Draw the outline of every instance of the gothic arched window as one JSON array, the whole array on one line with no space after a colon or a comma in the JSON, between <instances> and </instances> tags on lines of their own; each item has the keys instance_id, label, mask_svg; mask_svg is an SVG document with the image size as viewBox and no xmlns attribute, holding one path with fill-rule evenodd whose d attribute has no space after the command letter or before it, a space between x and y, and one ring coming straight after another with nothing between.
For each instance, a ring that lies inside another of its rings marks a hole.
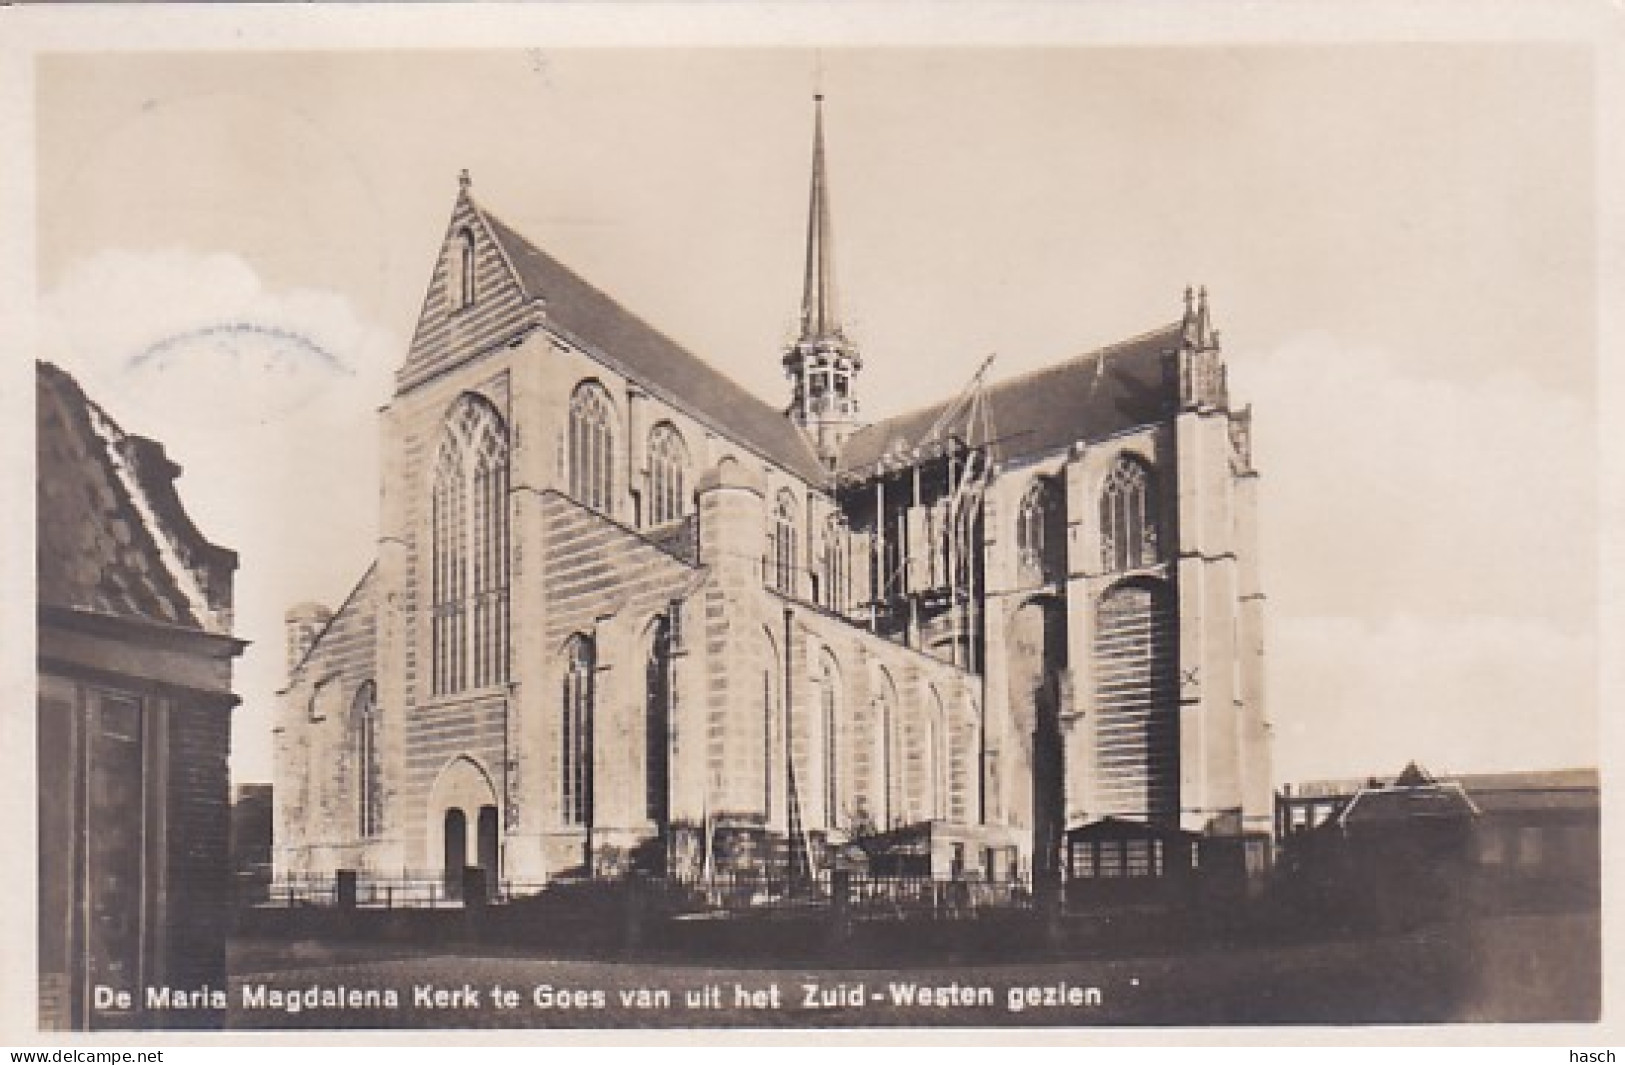
<instances>
[{"instance_id":1,"label":"gothic arched window","mask_svg":"<svg viewBox=\"0 0 1625 1065\"><path fill-rule=\"evenodd\" d=\"M840 513L834 513L827 519L823 546L824 584L823 605L837 611L845 611L848 602L847 527Z\"/></svg>"},{"instance_id":2,"label":"gothic arched window","mask_svg":"<svg viewBox=\"0 0 1625 1065\"><path fill-rule=\"evenodd\" d=\"M1107 477L1101 494L1100 517L1102 562L1106 572L1117 572L1145 567L1159 561L1160 542L1153 479L1149 468L1140 460L1126 456L1118 459Z\"/></svg>"},{"instance_id":3,"label":"gothic arched window","mask_svg":"<svg viewBox=\"0 0 1625 1065\"><path fill-rule=\"evenodd\" d=\"M647 508L649 525L658 526L683 518L688 510L687 485L688 453L682 437L671 424L663 422L652 430L648 445L649 488Z\"/></svg>"},{"instance_id":4,"label":"gothic arched window","mask_svg":"<svg viewBox=\"0 0 1625 1065\"><path fill-rule=\"evenodd\" d=\"M569 475L569 493L583 505L606 514L613 514L614 414L607 392L595 382L585 382L576 388L570 402Z\"/></svg>"},{"instance_id":5,"label":"gothic arched window","mask_svg":"<svg viewBox=\"0 0 1625 1065\"><path fill-rule=\"evenodd\" d=\"M822 655L819 679L819 698L820 728L823 744L822 759L825 822L828 827L838 827L839 806L840 742L840 698L839 677L833 657L826 650Z\"/></svg>"},{"instance_id":6,"label":"gothic arched window","mask_svg":"<svg viewBox=\"0 0 1625 1065\"><path fill-rule=\"evenodd\" d=\"M595 648L592 639L578 636L572 639L567 649L561 697L561 811L564 824L591 826L593 813L593 756Z\"/></svg>"},{"instance_id":7,"label":"gothic arched window","mask_svg":"<svg viewBox=\"0 0 1625 1065\"><path fill-rule=\"evenodd\" d=\"M872 811L876 824L882 828L891 828L897 824L898 805L896 801L898 768L900 759L896 713L898 704L897 689L888 671L881 669L878 674L872 705L871 721L877 748L873 770L870 779L878 809Z\"/></svg>"},{"instance_id":8,"label":"gothic arched window","mask_svg":"<svg viewBox=\"0 0 1625 1065\"><path fill-rule=\"evenodd\" d=\"M445 694L504 682L507 678L509 615L509 528L507 499L509 475L507 432L500 417L487 400L467 394L458 400L447 417L438 448L431 499L431 681L434 694Z\"/></svg>"},{"instance_id":9,"label":"gothic arched window","mask_svg":"<svg viewBox=\"0 0 1625 1065\"><path fill-rule=\"evenodd\" d=\"M375 684L369 680L360 686L352 702L351 719L354 735L356 767L357 829L361 838L370 838L378 833L381 821L381 784L379 767L380 757L377 732L378 710Z\"/></svg>"},{"instance_id":10,"label":"gothic arched window","mask_svg":"<svg viewBox=\"0 0 1625 1065\"><path fill-rule=\"evenodd\" d=\"M660 616L651 628L648 655L646 660L645 753L646 816L658 825L665 824L669 816L670 740L674 690L672 672L672 645L670 620L665 616Z\"/></svg>"},{"instance_id":11,"label":"gothic arched window","mask_svg":"<svg viewBox=\"0 0 1625 1065\"><path fill-rule=\"evenodd\" d=\"M448 299L454 309L459 310L472 306L476 297L476 265L477 247L475 237L471 229L466 227L458 231L451 252L449 267Z\"/></svg>"},{"instance_id":12,"label":"gothic arched window","mask_svg":"<svg viewBox=\"0 0 1625 1065\"><path fill-rule=\"evenodd\" d=\"M1064 515L1060 488L1052 478L1038 478L1023 497L1017 516L1017 543L1019 572L1023 583L1046 583L1060 578L1064 570L1065 541L1064 536Z\"/></svg>"},{"instance_id":13,"label":"gothic arched window","mask_svg":"<svg viewBox=\"0 0 1625 1065\"><path fill-rule=\"evenodd\" d=\"M772 587L787 595L795 595L797 588L796 576L797 568L797 506L793 495L787 488L779 493L773 515L773 525L769 535L769 555L768 580Z\"/></svg>"}]
</instances>

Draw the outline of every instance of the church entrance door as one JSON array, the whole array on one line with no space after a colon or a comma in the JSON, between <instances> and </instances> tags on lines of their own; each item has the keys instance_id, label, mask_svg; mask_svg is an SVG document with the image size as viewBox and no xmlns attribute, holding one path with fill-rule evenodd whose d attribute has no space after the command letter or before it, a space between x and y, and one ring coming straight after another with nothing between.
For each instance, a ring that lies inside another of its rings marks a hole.
<instances>
[{"instance_id":1,"label":"church entrance door","mask_svg":"<svg viewBox=\"0 0 1625 1065\"><path fill-rule=\"evenodd\" d=\"M466 816L460 808L447 809L444 816L444 865L443 869L444 887L447 897L454 899L461 898L463 871L466 862L467 832Z\"/></svg>"}]
</instances>

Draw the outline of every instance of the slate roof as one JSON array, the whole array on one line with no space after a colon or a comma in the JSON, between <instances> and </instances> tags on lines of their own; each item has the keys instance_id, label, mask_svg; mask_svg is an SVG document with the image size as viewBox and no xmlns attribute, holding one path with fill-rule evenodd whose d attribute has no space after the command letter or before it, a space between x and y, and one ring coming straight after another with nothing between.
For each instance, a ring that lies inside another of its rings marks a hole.
<instances>
[{"instance_id":1,"label":"slate roof","mask_svg":"<svg viewBox=\"0 0 1625 1065\"><path fill-rule=\"evenodd\" d=\"M527 298L543 300L546 320L585 348L624 368L631 377L713 425L721 433L735 438L814 484L825 484L829 476L806 437L787 417L630 312L547 253L542 251L487 211L480 212L515 271Z\"/></svg>"},{"instance_id":2,"label":"slate roof","mask_svg":"<svg viewBox=\"0 0 1625 1065\"><path fill-rule=\"evenodd\" d=\"M1451 820L1471 818L1479 812L1460 784L1450 782L1445 784L1429 783L1412 786L1397 785L1363 789L1354 796L1337 817L1337 824L1344 826L1410 822L1418 819Z\"/></svg>"},{"instance_id":3,"label":"slate roof","mask_svg":"<svg viewBox=\"0 0 1625 1065\"><path fill-rule=\"evenodd\" d=\"M37 590L38 604L230 634L231 576L237 565L236 554L206 541L189 520L172 485L180 471L156 442L126 433L63 370L44 362L37 364Z\"/></svg>"},{"instance_id":4,"label":"slate roof","mask_svg":"<svg viewBox=\"0 0 1625 1065\"><path fill-rule=\"evenodd\" d=\"M1111 816L1105 816L1095 821L1068 829L1065 834L1068 841L1085 842L1092 840L1156 839L1176 843L1191 843L1201 839L1200 833L1181 829L1175 826L1159 825Z\"/></svg>"},{"instance_id":5,"label":"slate roof","mask_svg":"<svg viewBox=\"0 0 1625 1065\"><path fill-rule=\"evenodd\" d=\"M1180 348L1181 325L1174 323L1111 346L986 387L984 398L991 416L991 430L984 430L967 409L957 412L940 431L973 446L987 442L982 437L991 431L998 459L1005 461L1050 452L1078 441L1098 441L1128 429L1166 419L1174 413L1176 397L1166 354ZM951 399L865 427L850 437L840 457L840 472L863 476L888 454L910 451L925 442L940 417L956 403Z\"/></svg>"}]
</instances>

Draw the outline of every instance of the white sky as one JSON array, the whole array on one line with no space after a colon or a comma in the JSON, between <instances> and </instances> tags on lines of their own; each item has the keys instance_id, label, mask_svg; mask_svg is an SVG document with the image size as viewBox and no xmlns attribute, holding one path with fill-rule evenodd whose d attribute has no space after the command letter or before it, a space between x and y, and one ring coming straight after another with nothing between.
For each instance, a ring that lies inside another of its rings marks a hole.
<instances>
[{"instance_id":1,"label":"white sky","mask_svg":"<svg viewBox=\"0 0 1625 1065\"><path fill-rule=\"evenodd\" d=\"M1277 781L1396 771L1412 757L1437 772L1596 764L1596 237L1593 72L1583 49L1529 45L824 50L821 60L842 306L867 359L860 393L876 418L956 391L990 351L997 375L1013 374L1173 320L1185 283L1207 283L1231 367L1233 397L1256 406ZM481 203L651 322L777 404L785 395L777 359L798 310L815 55L806 49L45 56L37 69L39 353L73 371L126 430L159 437L186 471L179 487L204 534L239 551L239 634L255 642L239 669L235 768L241 781L269 777L269 709L283 672L282 610L303 598L338 604L371 557L376 515L376 411L403 356L463 166ZM193 331L240 321L296 333L332 360L287 342L184 340ZM165 358L138 358L168 340Z\"/></svg>"}]
</instances>

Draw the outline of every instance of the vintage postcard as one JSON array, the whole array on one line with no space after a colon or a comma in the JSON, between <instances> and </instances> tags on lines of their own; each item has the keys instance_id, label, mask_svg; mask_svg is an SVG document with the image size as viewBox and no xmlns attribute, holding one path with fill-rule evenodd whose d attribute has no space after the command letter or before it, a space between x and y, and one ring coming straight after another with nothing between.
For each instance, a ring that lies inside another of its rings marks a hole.
<instances>
[{"instance_id":1,"label":"vintage postcard","mask_svg":"<svg viewBox=\"0 0 1625 1065\"><path fill-rule=\"evenodd\" d=\"M224 9L178 19L18 12L19 192L25 338L6 348L23 477L13 517L35 516L12 614L32 637L7 734L29 804L10 832L25 919L4 970L11 1043L110 1033L338 1034L687 1030L1015 1031L1081 1042L1100 1032L1306 1031L1354 1042L1401 1024L1418 1040L1596 1042L1619 1032L1603 934L1607 665L1609 488L1606 269L1617 266L1617 13L1575 7L1528 25L1427 9L1303 26L1222 4L1176 31L1129 8L965 7L924 30L900 8L654 8L612 19L573 8L349 8L314 14Z\"/></svg>"}]
</instances>

